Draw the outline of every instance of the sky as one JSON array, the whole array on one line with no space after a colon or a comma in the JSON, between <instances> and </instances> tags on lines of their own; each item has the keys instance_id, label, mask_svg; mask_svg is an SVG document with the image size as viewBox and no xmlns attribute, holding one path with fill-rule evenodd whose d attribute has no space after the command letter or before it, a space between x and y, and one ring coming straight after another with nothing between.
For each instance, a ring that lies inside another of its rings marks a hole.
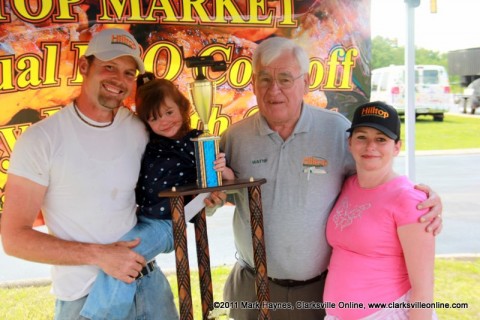
<instances>
[{"instance_id":1,"label":"sky","mask_svg":"<svg viewBox=\"0 0 480 320\"><path fill-rule=\"evenodd\" d=\"M480 47L480 0L437 0L437 13L430 13L430 0L421 0L419 7L415 8L414 22L415 24L415 46L445 53L450 51L469 48ZM371 37L380 36L392 39L398 39L399 46L405 46L406 40L406 6L404 0L371 0Z\"/></svg>"}]
</instances>

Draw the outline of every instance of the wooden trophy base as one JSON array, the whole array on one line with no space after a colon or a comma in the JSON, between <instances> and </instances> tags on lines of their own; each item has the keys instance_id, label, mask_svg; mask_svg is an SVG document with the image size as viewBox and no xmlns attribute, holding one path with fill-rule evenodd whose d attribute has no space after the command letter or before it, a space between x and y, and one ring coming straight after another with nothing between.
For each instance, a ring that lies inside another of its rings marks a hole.
<instances>
[{"instance_id":1,"label":"wooden trophy base","mask_svg":"<svg viewBox=\"0 0 480 320\"><path fill-rule=\"evenodd\" d=\"M181 320L193 320L193 312L188 254L184 196L195 195L216 191L223 191L244 188L248 188L249 205L251 216L252 237L256 277L256 285L257 299L261 306L258 319L270 319L269 311L266 306L270 299L269 294L266 255L264 236L263 217L260 186L266 182L265 178L256 180L252 178L248 180L239 179L231 180L224 180L222 186L205 188L200 188L194 185L179 187L175 190L158 193L160 197L169 197L171 202L177 277ZM213 309L213 294L211 274L205 208L194 217L195 234L199 272L203 319L206 320Z\"/></svg>"}]
</instances>

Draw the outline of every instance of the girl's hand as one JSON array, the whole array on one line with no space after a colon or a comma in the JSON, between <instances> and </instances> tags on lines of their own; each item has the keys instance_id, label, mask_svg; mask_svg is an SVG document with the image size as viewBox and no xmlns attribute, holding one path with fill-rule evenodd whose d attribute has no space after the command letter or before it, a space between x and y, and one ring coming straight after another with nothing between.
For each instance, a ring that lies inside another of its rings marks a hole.
<instances>
[{"instance_id":1,"label":"girl's hand","mask_svg":"<svg viewBox=\"0 0 480 320\"><path fill-rule=\"evenodd\" d=\"M225 153L219 153L217 154L217 158L214 162L214 169L217 171L222 172L225 170L226 166L226 162Z\"/></svg>"}]
</instances>

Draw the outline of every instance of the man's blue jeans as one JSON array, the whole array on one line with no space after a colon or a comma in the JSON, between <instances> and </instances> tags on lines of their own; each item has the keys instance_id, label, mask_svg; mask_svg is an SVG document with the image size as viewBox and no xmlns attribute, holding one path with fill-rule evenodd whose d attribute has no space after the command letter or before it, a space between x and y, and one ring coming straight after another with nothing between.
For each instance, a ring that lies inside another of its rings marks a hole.
<instances>
[{"instance_id":1,"label":"man's blue jeans","mask_svg":"<svg viewBox=\"0 0 480 320\"><path fill-rule=\"evenodd\" d=\"M131 319L130 315L137 314L133 319L138 318L138 311L142 313L146 310L154 312L144 319L178 319L178 314L173 299L171 288L166 278L157 266L156 270L132 283L128 284L109 276L102 271L100 271L80 313L81 316L94 320L107 319L111 320L120 319ZM148 261L152 260L159 254L173 251L173 244L172 221L166 220L150 219L139 215L138 224L120 239L120 241L128 241L139 237L142 241L133 250L143 256Z\"/></svg>"},{"instance_id":2,"label":"man's blue jeans","mask_svg":"<svg viewBox=\"0 0 480 320\"><path fill-rule=\"evenodd\" d=\"M178 320L178 315L177 310L173 302L173 298L168 281L160 269L156 268L155 270L137 281L137 289L135 297L130 309L123 319L133 320L144 319L157 319ZM87 320L87 318L80 316L80 312L88 296L72 301L65 301L57 300L55 306L55 320ZM103 314L103 320L111 319L110 314ZM102 318L98 314L95 319Z\"/></svg>"}]
</instances>

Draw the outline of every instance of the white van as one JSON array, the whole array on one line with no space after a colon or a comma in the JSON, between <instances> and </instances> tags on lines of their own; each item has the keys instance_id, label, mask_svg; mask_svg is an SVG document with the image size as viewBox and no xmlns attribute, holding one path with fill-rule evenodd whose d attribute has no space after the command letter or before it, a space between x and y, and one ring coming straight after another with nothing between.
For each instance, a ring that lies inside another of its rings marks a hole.
<instances>
[{"instance_id":1,"label":"white van","mask_svg":"<svg viewBox=\"0 0 480 320\"><path fill-rule=\"evenodd\" d=\"M443 66L433 65L417 65L415 68L415 93L416 98L415 102L416 116L423 115L432 115L435 121L443 121L445 112L449 111L450 107L454 104L454 98L450 88L447 72ZM372 70L371 83L371 96L370 101L382 101L395 107L400 115L405 114L405 66L391 66Z\"/></svg>"}]
</instances>

